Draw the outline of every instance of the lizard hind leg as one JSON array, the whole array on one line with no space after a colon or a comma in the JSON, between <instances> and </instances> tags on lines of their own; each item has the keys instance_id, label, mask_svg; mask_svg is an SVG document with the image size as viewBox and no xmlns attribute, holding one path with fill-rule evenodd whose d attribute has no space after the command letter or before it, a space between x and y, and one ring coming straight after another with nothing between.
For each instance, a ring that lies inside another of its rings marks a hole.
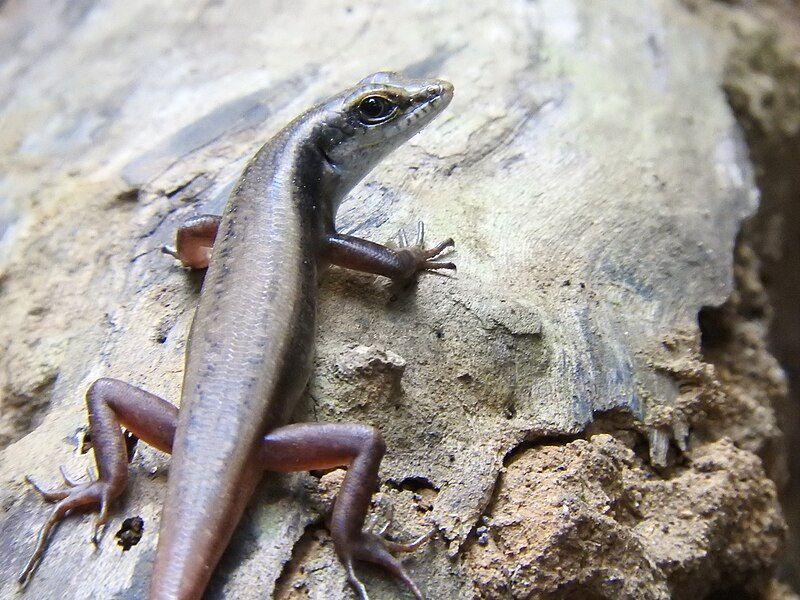
<instances>
[{"instance_id":1,"label":"lizard hind leg","mask_svg":"<svg viewBox=\"0 0 800 600\"><path fill-rule=\"evenodd\" d=\"M108 518L110 503L124 491L127 481L127 447L120 425L124 427L143 441L163 451L170 452L177 423L178 409L159 397L121 381L103 378L96 381L90 386L86 394L87 409L89 414L89 427L98 473L97 478L90 476L87 482L77 482L70 479L62 466L61 473L64 483L62 487L51 490L43 489L29 477L25 478L46 501L56 503L49 516L39 532L35 549L18 579L23 586L29 580L43 556L51 534L56 526L71 512L82 507L98 506L99 510L92 527L92 542L97 543L98 535Z\"/></svg>"},{"instance_id":2,"label":"lizard hind leg","mask_svg":"<svg viewBox=\"0 0 800 600\"><path fill-rule=\"evenodd\" d=\"M377 564L404 583L418 600L423 600L423 595L393 552L412 552L430 538L430 533L409 544L402 544L386 540L379 534L363 528L371 497L376 487L379 466L386 449L384 441L376 429L364 425L323 423L299 423L276 429L264 438L261 454L264 468L271 471L287 472L347 466L347 472L336 500L330 522L330 529L336 551L345 569L348 581L362 600L368 600L365 586L356 576L353 565L356 559Z\"/></svg>"},{"instance_id":3,"label":"lizard hind leg","mask_svg":"<svg viewBox=\"0 0 800 600\"><path fill-rule=\"evenodd\" d=\"M66 487L50 491L45 490L38 486L29 476L25 478L46 501L56 503L47 520L39 531L36 546L28 562L18 578L19 582L23 584L27 582L35 569L45 550L51 532L68 513L78 508L89 505L96 504L107 507L111 490L105 482L95 480L79 484L68 481ZM96 540L100 518L93 528L93 540Z\"/></svg>"}]
</instances>

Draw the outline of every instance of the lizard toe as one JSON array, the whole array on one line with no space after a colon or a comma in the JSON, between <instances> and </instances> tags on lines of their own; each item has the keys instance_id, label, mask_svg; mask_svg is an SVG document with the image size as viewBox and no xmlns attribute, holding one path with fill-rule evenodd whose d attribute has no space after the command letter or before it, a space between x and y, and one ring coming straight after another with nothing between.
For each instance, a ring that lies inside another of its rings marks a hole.
<instances>
[{"instance_id":1,"label":"lizard toe","mask_svg":"<svg viewBox=\"0 0 800 600\"><path fill-rule=\"evenodd\" d=\"M47 501L56 503L49 516L39 532L35 549L30 559L18 577L18 581L23 585L27 582L37 566L45 550L53 529L72 511L87 505L99 504L101 508L101 516L98 520L104 523L107 516L107 506L111 498L110 488L106 482L97 480L68 486L59 490L49 491L43 490L28 477L29 482L43 497Z\"/></svg>"},{"instance_id":2,"label":"lizard toe","mask_svg":"<svg viewBox=\"0 0 800 600\"><path fill-rule=\"evenodd\" d=\"M417 549L431 537L432 533L427 534L408 544L399 543L386 540L381 536L369 531L363 531L358 539L348 545L348 551L343 553L342 560L348 574L348 580L362 600L367 600L365 588L355 575L353 569L353 559L370 562L383 568L403 583L414 596L416 600L425 600L423 595L419 588L410 576L401 562L391 552L412 552Z\"/></svg>"}]
</instances>

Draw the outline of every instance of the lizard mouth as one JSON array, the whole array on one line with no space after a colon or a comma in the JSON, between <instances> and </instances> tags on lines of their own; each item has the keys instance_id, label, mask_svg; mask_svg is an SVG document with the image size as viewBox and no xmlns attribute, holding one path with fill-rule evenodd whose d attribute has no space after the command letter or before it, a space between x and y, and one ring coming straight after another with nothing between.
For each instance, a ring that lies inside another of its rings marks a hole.
<instances>
[{"instance_id":1,"label":"lizard mouth","mask_svg":"<svg viewBox=\"0 0 800 600\"><path fill-rule=\"evenodd\" d=\"M420 100L419 104L408 114L408 117L419 118L431 112L436 116L448 106L453 96L453 85L446 81L442 80L434 84L429 86L417 95Z\"/></svg>"},{"instance_id":2,"label":"lizard mouth","mask_svg":"<svg viewBox=\"0 0 800 600\"><path fill-rule=\"evenodd\" d=\"M445 86L440 83L435 86L431 86L426 90L420 93L418 104L411 109L405 116L403 120L404 128L415 127L420 129L448 106L452 98L452 85ZM422 123L418 123L418 119L422 119L425 117L430 117Z\"/></svg>"},{"instance_id":3,"label":"lizard mouth","mask_svg":"<svg viewBox=\"0 0 800 600\"><path fill-rule=\"evenodd\" d=\"M427 100L433 102L446 98L448 102L452 99L454 87L450 83L444 80L437 80L436 83L426 86L424 90L415 94L414 98L423 101Z\"/></svg>"}]
</instances>

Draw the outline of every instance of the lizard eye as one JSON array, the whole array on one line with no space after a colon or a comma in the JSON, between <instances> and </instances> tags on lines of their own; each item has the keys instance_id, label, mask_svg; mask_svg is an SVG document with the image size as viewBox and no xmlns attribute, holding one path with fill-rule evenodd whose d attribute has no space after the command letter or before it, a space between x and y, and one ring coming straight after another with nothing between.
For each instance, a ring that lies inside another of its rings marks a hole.
<instances>
[{"instance_id":1,"label":"lizard eye","mask_svg":"<svg viewBox=\"0 0 800 600\"><path fill-rule=\"evenodd\" d=\"M366 124L375 124L384 122L394 117L398 107L396 104L382 96L373 95L375 96L368 96L360 101L358 107L359 119Z\"/></svg>"}]
</instances>

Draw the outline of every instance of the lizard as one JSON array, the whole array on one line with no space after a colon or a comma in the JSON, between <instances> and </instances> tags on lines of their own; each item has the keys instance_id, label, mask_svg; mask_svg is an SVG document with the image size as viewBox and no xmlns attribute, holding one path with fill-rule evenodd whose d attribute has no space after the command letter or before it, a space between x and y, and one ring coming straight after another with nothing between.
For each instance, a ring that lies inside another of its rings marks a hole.
<instances>
[{"instance_id":1,"label":"lizard","mask_svg":"<svg viewBox=\"0 0 800 600\"><path fill-rule=\"evenodd\" d=\"M149 600L199 600L263 472L289 472L348 467L329 521L331 537L349 583L362 600L367 600L367 591L353 569L356 560L375 562L404 583L418 600L424 597L395 554L415 550L429 535L407 544L396 543L363 526L386 446L378 430L364 424L289 422L311 376L319 275L331 264L388 277L401 286L423 271L456 268L438 257L455 243L450 238L426 250L421 223L413 245L402 235L395 249L336 231L336 212L343 198L380 161L441 113L453 98L453 85L442 79L411 79L394 72L378 72L301 114L270 139L245 166L220 216L204 215L187 220L177 231L175 246L162 248L190 269L207 269L187 343L180 407L118 379L102 378L90 385L85 396L97 475L84 482L71 481L62 468L65 486L48 491L26 478L46 501L56 503L39 534L34 552L19 578L25 584L42 558L51 532L67 514L80 507L96 509L92 538L95 542L109 518L111 504L126 489L128 460L122 427L147 444L172 455L149 592Z\"/></svg>"}]
</instances>

